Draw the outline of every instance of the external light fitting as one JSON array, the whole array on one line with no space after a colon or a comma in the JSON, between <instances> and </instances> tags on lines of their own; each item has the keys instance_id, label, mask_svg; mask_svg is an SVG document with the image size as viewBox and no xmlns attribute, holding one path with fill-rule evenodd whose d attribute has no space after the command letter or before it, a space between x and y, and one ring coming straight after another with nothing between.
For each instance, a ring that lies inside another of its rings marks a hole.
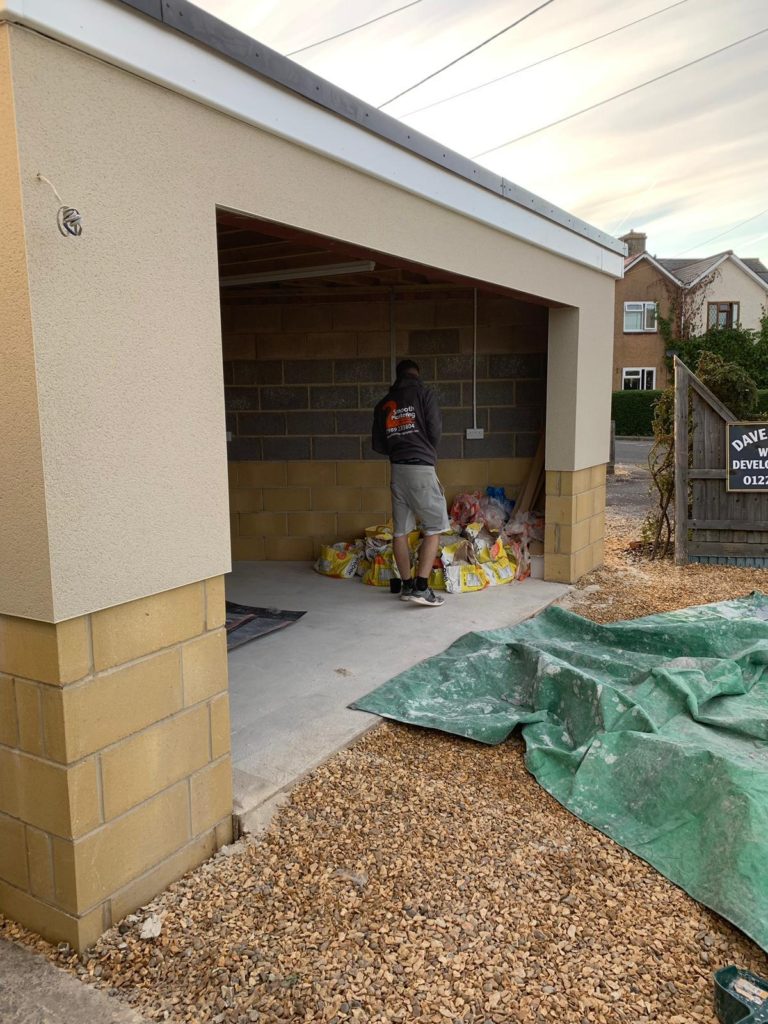
<instances>
[{"instance_id":1,"label":"external light fitting","mask_svg":"<svg viewBox=\"0 0 768 1024\"><path fill-rule=\"evenodd\" d=\"M61 204L57 212L57 225L60 233L65 237L79 237L82 233L82 217L78 210L68 206L64 203L55 187L49 179L38 172L37 178L41 181L49 185L60 204Z\"/></svg>"}]
</instances>

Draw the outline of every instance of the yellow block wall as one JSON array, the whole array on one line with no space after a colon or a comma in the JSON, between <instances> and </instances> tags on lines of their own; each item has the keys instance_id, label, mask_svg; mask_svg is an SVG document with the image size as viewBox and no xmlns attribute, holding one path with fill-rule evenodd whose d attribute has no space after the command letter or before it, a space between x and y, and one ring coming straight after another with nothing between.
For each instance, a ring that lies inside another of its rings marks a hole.
<instances>
[{"instance_id":1,"label":"yellow block wall","mask_svg":"<svg viewBox=\"0 0 768 1024\"><path fill-rule=\"evenodd\" d=\"M55 625L0 615L0 911L54 941L64 941L81 950L94 942L101 933L231 839L231 770L223 577L217 577Z\"/></svg>"},{"instance_id":2,"label":"yellow block wall","mask_svg":"<svg viewBox=\"0 0 768 1024\"><path fill-rule=\"evenodd\" d=\"M229 464L232 543L233 560L308 560L317 557L321 545L361 537L366 527L386 522L391 516L388 460L328 462L237 462ZM516 495L527 475L531 459L497 459L445 460L437 468L450 506L454 496L465 491L483 490L489 485L504 486L509 497Z\"/></svg>"},{"instance_id":3,"label":"yellow block wall","mask_svg":"<svg viewBox=\"0 0 768 1024\"><path fill-rule=\"evenodd\" d=\"M606 465L599 465L574 472L546 472L545 579L552 581L571 583L603 563L604 553L606 481Z\"/></svg>"}]
</instances>

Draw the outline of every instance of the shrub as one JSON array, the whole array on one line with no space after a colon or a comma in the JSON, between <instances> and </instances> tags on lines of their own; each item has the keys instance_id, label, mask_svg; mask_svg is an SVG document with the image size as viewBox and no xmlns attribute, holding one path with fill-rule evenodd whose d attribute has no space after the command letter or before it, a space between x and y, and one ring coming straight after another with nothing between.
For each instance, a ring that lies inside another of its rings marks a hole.
<instances>
[{"instance_id":1,"label":"shrub","mask_svg":"<svg viewBox=\"0 0 768 1024\"><path fill-rule=\"evenodd\" d=\"M653 436L653 412L655 404L662 393L660 390L625 390L612 393L612 419L616 421L616 436Z\"/></svg>"}]
</instances>

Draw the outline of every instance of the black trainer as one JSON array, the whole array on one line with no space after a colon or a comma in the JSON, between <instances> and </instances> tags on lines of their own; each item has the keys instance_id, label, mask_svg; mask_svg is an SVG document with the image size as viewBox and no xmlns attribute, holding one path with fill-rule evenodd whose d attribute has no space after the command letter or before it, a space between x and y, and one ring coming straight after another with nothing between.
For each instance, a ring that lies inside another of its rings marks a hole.
<instances>
[{"instance_id":1,"label":"black trainer","mask_svg":"<svg viewBox=\"0 0 768 1024\"><path fill-rule=\"evenodd\" d=\"M444 598L436 595L432 589L428 587L423 590L413 589L409 598L404 598L416 604L431 607L438 607L444 605Z\"/></svg>"},{"instance_id":2,"label":"black trainer","mask_svg":"<svg viewBox=\"0 0 768 1024\"><path fill-rule=\"evenodd\" d=\"M400 599L404 601L410 601L415 593L413 579L403 580L400 593Z\"/></svg>"}]
</instances>

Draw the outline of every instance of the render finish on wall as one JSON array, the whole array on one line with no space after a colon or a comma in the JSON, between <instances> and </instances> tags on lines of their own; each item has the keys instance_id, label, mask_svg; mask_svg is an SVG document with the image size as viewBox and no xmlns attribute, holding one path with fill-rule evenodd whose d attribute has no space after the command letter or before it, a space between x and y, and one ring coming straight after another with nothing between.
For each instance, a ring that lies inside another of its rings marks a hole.
<instances>
[{"instance_id":1,"label":"render finish on wall","mask_svg":"<svg viewBox=\"0 0 768 1024\"><path fill-rule=\"evenodd\" d=\"M613 278L262 131L26 29L12 27L10 34L43 460L51 583L15 581L5 593L4 611L57 621L224 573L229 569L225 432L215 224L216 205L294 226L571 306L574 316L560 322L549 364L549 406L557 410L563 428L548 431L547 466L565 471L606 461ZM63 240L56 231L54 199L36 176L44 172L84 218L83 237Z\"/></svg>"}]
</instances>

